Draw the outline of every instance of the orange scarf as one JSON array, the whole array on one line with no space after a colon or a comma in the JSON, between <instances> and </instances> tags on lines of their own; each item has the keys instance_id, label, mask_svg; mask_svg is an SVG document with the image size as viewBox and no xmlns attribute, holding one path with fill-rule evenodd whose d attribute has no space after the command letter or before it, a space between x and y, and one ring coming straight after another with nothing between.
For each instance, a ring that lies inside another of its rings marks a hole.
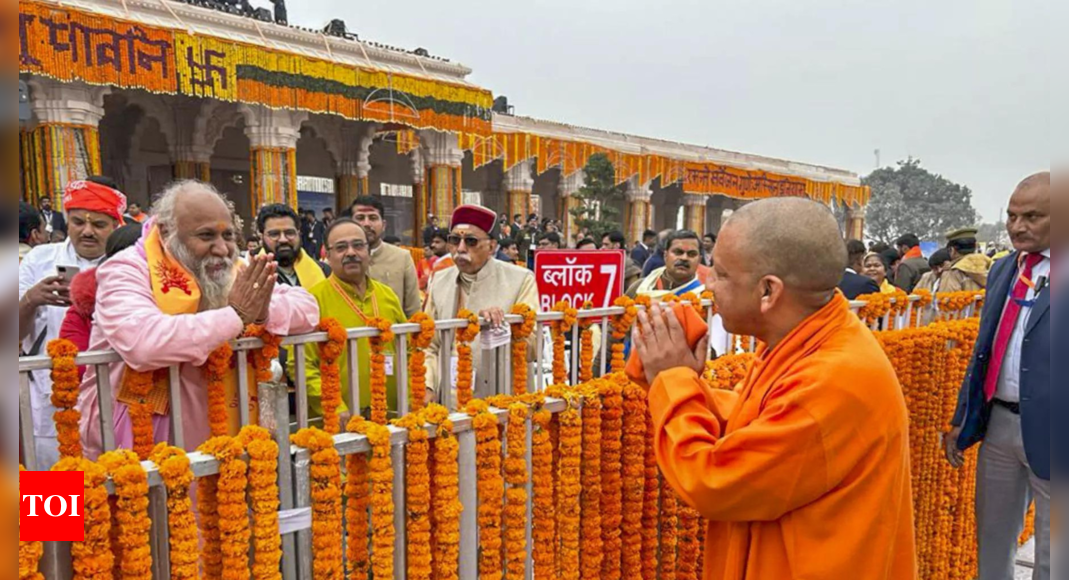
<instances>
[{"instance_id":1,"label":"orange scarf","mask_svg":"<svg viewBox=\"0 0 1069 580\"><path fill-rule=\"evenodd\" d=\"M914 258L923 258L922 249L918 246L913 248L903 256L903 261Z\"/></svg>"}]
</instances>

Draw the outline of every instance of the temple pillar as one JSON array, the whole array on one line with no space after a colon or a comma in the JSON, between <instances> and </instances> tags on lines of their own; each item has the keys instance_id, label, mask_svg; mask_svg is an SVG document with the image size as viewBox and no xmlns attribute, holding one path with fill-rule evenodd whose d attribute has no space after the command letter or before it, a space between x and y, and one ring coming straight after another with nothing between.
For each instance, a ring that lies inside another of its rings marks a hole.
<instances>
[{"instance_id":1,"label":"temple pillar","mask_svg":"<svg viewBox=\"0 0 1069 580\"><path fill-rule=\"evenodd\" d=\"M505 177L508 194L508 207L507 214L510 219L517 214L522 214L525 218L529 215L531 208L531 198L534 186L534 179L532 175L532 161L524 161L508 171Z\"/></svg>"},{"instance_id":2,"label":"temple pillar","mask_svg":"<svg viewBox=\"0 0 1069 580\"><path fill-rule=\"evenodd\" d=\"M201 112L202 105L199 99L178 97L179 101L169 122L159 121L164 134L168 137L172 162L173 175L176 180L192 179L207 183L211 182L211 159L214 153L214 142L210 144L198 139L196 134L197 120ZM164 111L156 119L167 118Z\"/></svg>"},{"instance_id":3,"label":"temple pillar","mask_svg":"<svg viewBox=\"0 0 1069 580\"><path fill-rule=\"evenodd\" d=\"M370 150L377 132L380 126L376 124L359 124L346 122L341 129L342 150L337 180L338 184L338 200L340 209L349 208L358 197L371 194L370 187L370 172L372 168L370 160Z\"/></svg>"},{"instance_id":4,"label":"temple pillar","mask_svg":"<svg viewBox=\"0 0 1069 580\"><path fill-rule=\"evenodd\" d=\"M847 239L851 239L864 241L866 210L865 206L859 207L848 207L847 211L846 232Z\"/></svg>"},{"instance_id":5,"label":"temple pillar","mask_svg":"<svg viewBox=\"0 0 1069 580\"><path fill-rule=\"evenodd\" d=\"M579 191L585 184L585 173L582 169L568 177L562 176L559 190L560 212L563 229L562 234L566 247L573 247L577 242L576 238L578 229L573 211L582 205L582 201L577 195Z\"/></svg>"},{"instance_id":6,"label":"temple pillar","mask_svg":"<svg viewBox=\"0 0 1069 580\"><path fill-rule=\"evenodd\" d=\"M245 118L246 124L245 132L250 141L252 213L256 214L263 205L279 203L298 209L296 182L297 173L296 160L296 149L302 123L307 119L307 113L287 110L275 110L260 106L242 105L240 109Z\"/></svg>"},{"instance_id":7,"label":"temple pillar","mask_svg":"<svg viewBox=\"0 0 1069 580\"><path fill-rule=\"evenodd\" d=\"M461 203L462 181L462 165L465 152L460 148L457 134L432 131L424 131L421 135L421 141L424 145L425 188L423 194L424 219L429 215L435 215L444 223L448 223L455 208Z\"/></svg>"},{"instance_id":8,"label":"temple pillar","mask_svg":"<svg viewBox=\"0 0 1069 580\"><path fill-rule=\"evenodd\" d=\"M628 220L627 231L628 241L632 243L637 240L641 242L643 233L651 227L651 203L652 193L647 186L641 186L633 179L629 184L627 195L628 203Z\"/></svg>"},{"instance_id":9,"label":"temple pillar","mask_svg":"<svg viewBox=\"0 0 1069 580\"><path fill-rule=\"evenodd\" d=\"M186 146L172 147L171 152L172 157L173 175L176 180L192 179L207 183L211 182L211 158L213 154L213 150L203 147L190 145Z\"/></svg>"},{"instance_id":10,"label":"temple pillar","mask_svg":"<svg viewBox=\"0 0 1069 580\"><path fill-rule=\"evenodd\" d=\"M708 200L708 196L701 194L685 194L683 195L685 208L685 226L687 229L695 232L700 236L704 235L706 216L706 207Z\"/></svg>"},{"instance_id":11,"label":"temple pillar","mask_svg":"<svg viewBox=\"0 0 1069 580\"><path fill-rule=\"evenodd\" d=\"M27 201L36 206L39 197L49 196L55 208L61 208L63 190L68 183L102 173L99 133L99 124L104 115L103 100L111 89L91 86L80 83L62 83L45 78L34 78L29 81L31 89L31 106L36 122L20 134Z\"/></svg>"},{"instance_id":12,"label":"temple pillar","mask_svg":"<svg viewBox=\"0 0 1069 580\"><path fill-rule=\"evenodd\" d=\"M411 163L411 171L413 190L413 202L414 220L413 236L414 246L422 244L422 232L426 226L429 212L426 205L427 201L425 184L426 178L426 172L424 164L424 156L422 148L416 147L409 155ZM448 223L439 222L441 227L448 227Z\"/></svg>"}]
</instances>

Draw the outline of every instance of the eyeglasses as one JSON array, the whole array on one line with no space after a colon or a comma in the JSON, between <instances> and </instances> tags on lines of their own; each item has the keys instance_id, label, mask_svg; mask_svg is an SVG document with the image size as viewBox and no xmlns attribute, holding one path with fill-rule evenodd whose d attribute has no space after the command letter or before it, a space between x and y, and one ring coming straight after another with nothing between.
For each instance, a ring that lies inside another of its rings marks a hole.
<instances>
[{"instance_id":1,"label":"eyeglasses","mask_svg":"<svg viewBox=\"0 0 1069 580\"><path fill-rule=\"evenodd\" d=\"M352 242L339 242L331 247L331 251L338 254L346 254L350 249L357 252L362 252L368 248L367 242L363 241L354 241Z\"/></svg>"},{"instance_id":2,"label":"eyeglasses","mask_svg":"<svg viewBox=\"0 0 1069 580\"><path fill-rule=\"evenodd\" d=\"M447 242L451 245L458 246L463 242L469 248L478 246L481 242L490 240L487 238L480 238L473 236L466 236L462 237L458 235L451 235L447 238Z\"/></svg>"},{"instance_id":3,"label":"eyeglasses","mask_svg":"<svg viewBox=\"0 0 1069 580\"><path fill-rule=\"evenodd\" d=\"M294 229L288 229L286 230L273 230L265 233L265 237L273 241L276 241L284 237L288 239L297 239L300 233Z\"/></svg>"}]
</instances>

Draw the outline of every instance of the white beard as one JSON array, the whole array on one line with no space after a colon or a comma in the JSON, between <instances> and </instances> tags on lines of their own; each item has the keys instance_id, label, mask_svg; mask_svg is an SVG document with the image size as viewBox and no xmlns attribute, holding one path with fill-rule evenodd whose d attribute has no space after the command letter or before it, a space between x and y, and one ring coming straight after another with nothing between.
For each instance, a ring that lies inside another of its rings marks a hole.
<instances>
[{"instance_id":1,"label":"white beard","mask_svg":"<svg viewBox=\"0 0 1069 580\"><path fill-rule=\"evenodd\" d=\"M230 293L234 282L234 271L233 266L237 255L232 255L228 258L209 257L198 261L178 239L176 235L170 235L165 242L169 252L180 263L193 275L200 289L202 297L202 307L206 310L218 310L227 307ZM210 273L209 266L222 266L215 275Z\"/></svg>"}]
</instances>

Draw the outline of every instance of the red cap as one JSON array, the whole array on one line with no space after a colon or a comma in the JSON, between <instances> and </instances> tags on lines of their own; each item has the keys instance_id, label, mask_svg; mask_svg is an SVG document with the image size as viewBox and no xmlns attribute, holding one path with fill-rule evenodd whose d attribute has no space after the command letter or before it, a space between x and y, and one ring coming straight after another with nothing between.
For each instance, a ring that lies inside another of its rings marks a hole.
<instances>
[{"instance_id":1,"label":"red cap","mask_svg":"<svg viewBox=\"0 0 1069 580\"><path fill-rule=\"evenodd\" d=\"M497 222L497 217L496 213L484 207L473 205L465 205L457 208L453 214L450 228L453 229L461 225L469 225L477 227L481 229L488 234L492 234Z\"/></svg>"},{"instance_id":2,"label":"red cap","mask_svg":"<svg viewBox=\"0 0 1069 580\"><path fill-rule=\"evenodd\" d=\"M103 214L113 218L118 222L122 222L122 217L127 208L127 199L125 195L115 189L90 181L71 181L65 189L62 201L64 210L83 210Z\"/></svg>"}]
</instances>

